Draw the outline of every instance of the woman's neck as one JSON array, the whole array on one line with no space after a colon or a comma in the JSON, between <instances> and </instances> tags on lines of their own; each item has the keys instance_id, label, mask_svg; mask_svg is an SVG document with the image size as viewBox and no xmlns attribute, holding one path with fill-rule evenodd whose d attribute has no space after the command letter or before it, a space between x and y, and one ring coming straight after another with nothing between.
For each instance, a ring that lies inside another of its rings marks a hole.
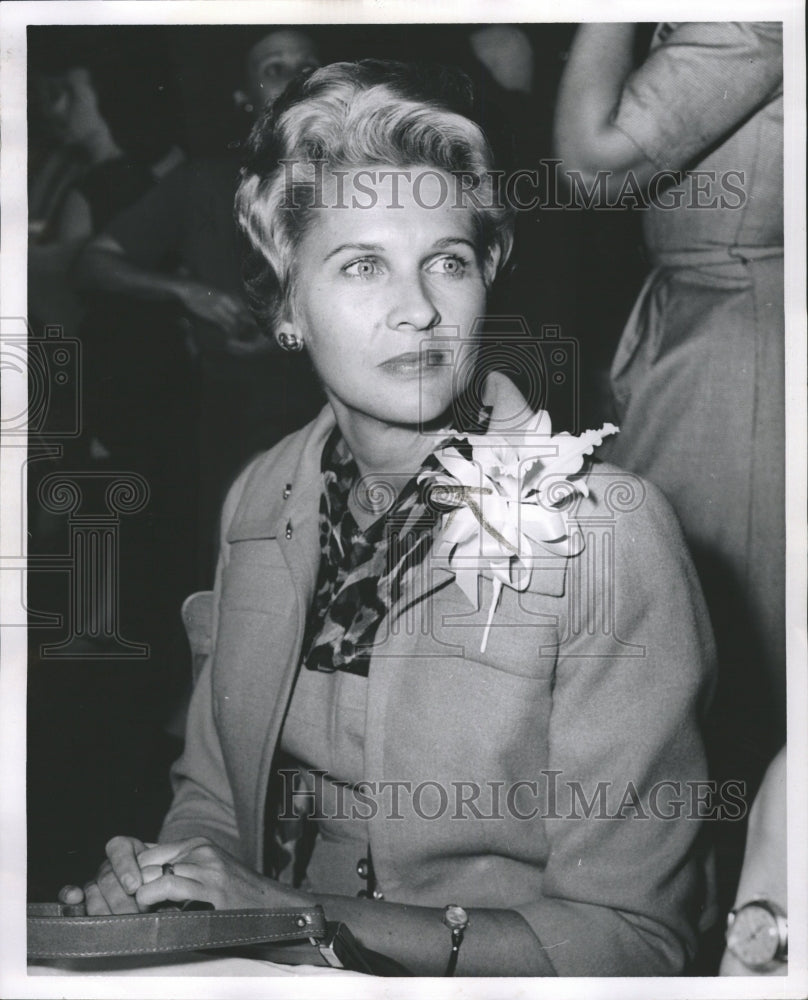
<instances>
[{"instance_id":1,"label":"woman's neck","mask_svg":"<svg viewBox=\"0 0 808 1000\"><path fill-rule=\"evenodd\" d=\"M419 426L401 425L392 425L371 418L352 416L347 419L338 413L337 417L340 429L357 464L360 479L381 479L387 476L408 476L417 472L423 461L436 445L437 439L434 433L424 432Z\"/></svg>"},{"instance_id":2,"label":"woman's neck","mask_svg":"<svg viewBox=\"0 0 808 1000\"><path fill-rule=\"evenodd\" d=\"M362 528L385 513L406 482L419 470L424 460L435 447L440 439L439 426L424 429L417 425L394 425L357 412L342 405L338 399L330 398L340 430L357 465L358 475L348 503Z\"/></svg>"},{"instance_id":3,"label":"woman's neck","mask_svg":"<svg viewBox=\"0 0 808 1000\"><path fill-rule=\"evenodd\" d=\"M434 435L424 433L417 427L395 426L351 414L348 419L338 418L339 426L359 470L348 499L348 505L360 529L365 530L380 517L386 514L408 480L418 471L427 455L431 452L437 443Z\"/></svg>"}]
</instances>

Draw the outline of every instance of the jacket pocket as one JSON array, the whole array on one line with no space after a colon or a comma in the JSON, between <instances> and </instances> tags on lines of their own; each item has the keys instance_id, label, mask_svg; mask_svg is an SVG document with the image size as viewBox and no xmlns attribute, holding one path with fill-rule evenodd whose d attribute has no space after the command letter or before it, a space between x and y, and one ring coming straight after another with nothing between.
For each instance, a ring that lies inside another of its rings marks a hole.
<instances>
[{"instance_id":1,"label":"jacket pocket","mask_svg":"<svg viewBox=\"0 0 808 1000\"><path fill-rule=\"evenodd\" d=\"M435 627L442 642L459 647L464 658L505 674L527 678L546 679L552 675L555 667L560 608L565 598L528 592L520 593L504 587L486 635L486 629L493 597L493 582L485 578L482 582L480 606L476 609L456 586L448 587L435 610Z\"/></svg>"}]
</instances>

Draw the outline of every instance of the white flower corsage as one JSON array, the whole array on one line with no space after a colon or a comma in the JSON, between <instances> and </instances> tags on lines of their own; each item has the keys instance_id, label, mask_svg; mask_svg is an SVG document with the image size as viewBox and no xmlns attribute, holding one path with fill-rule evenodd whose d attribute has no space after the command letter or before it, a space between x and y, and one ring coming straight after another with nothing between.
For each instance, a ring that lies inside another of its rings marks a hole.
<instances>
[{"instance_id":1,"label":"white flower corsage","mask_svg":"<svg viewBox=\"0 0 808 1000\"><path fill-rule=\"evenodd\" d=\"M530 585L535 546L563 556L576 555L583 547L583 538L574 518L560 507L574 494L589 495L584 478L570 479L583 468L584 458L603 442L603 438L619 432L611 422L577 436L566 433L552 435L550 416L544 411L537 412L530 426L510 435L456 433L452 441L434 453L443 469L421 475L431 481L430 498L435 505L445 510L437 552L438 558L447 558L457 583L474 606L478 606L479 579L487 572L494 579L493 595L480 650L484 653L494 615L504 586L523 592ZM455 444L464 441L472 454L466 458Z\"/></svg>"}]
</instances>

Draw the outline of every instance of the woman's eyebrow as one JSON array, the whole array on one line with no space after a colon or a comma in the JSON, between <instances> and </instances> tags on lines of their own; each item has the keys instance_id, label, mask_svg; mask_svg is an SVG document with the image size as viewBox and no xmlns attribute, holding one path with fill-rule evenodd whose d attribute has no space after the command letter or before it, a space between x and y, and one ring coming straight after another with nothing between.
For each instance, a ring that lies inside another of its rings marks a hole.
<instances>
[{"instance_id":1,"label":"woman's eyebrow","mask_svg":"<svg viewBox=\"0 0 808 1000\"><path fill-rule=\"evenodd\" d=\"M472 241L465 237L454 236L438 239L432 246L436 249L444 249L453 245L462 244L467 246L476 253L477 247Z\"/></svg>"},{"instance_id":2,"label":"woman's eyebrow","mask_svg":"<svg viewBox=\"0 0 808 1000\"><path fill-rule=\"evenodd\" d=\"M381 253L384 249L382 245L378 244L356 243L346 243L338 246L332 250L324 257L324 262L330 259L334 256L346 250L357 250L362 252Z\"/></svg>"}]
</instances>

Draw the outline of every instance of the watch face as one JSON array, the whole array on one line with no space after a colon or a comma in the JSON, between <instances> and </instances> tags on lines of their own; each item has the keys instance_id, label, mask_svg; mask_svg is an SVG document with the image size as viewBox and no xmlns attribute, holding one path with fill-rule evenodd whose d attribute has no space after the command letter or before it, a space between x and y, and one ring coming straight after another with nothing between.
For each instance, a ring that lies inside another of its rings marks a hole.
<instances>
[{"instance_id":1,"label":"watch face","mask_svg":"<svg viewBox=\"0 0 808 1000\"><path fill-rule=\"evenodd\" d=\"M445 908L443 920L444 924L451 929L465 929L469 922L467 913L462 907L455 905L450 905Z\"/></svg>"},{"instance_id":2,"label":"watch face","mask_svg":"<svg viewBox=\"0 0 808 1000\"><path fill-rule=\"evenodd\" d=\"M750 967L763 966L774 960L778 952L779 936L777 921L774 915L764 907L752 904L742 907L736 914L727 936L727 944L734 954Z\"/></svg>"}]
</instances>

